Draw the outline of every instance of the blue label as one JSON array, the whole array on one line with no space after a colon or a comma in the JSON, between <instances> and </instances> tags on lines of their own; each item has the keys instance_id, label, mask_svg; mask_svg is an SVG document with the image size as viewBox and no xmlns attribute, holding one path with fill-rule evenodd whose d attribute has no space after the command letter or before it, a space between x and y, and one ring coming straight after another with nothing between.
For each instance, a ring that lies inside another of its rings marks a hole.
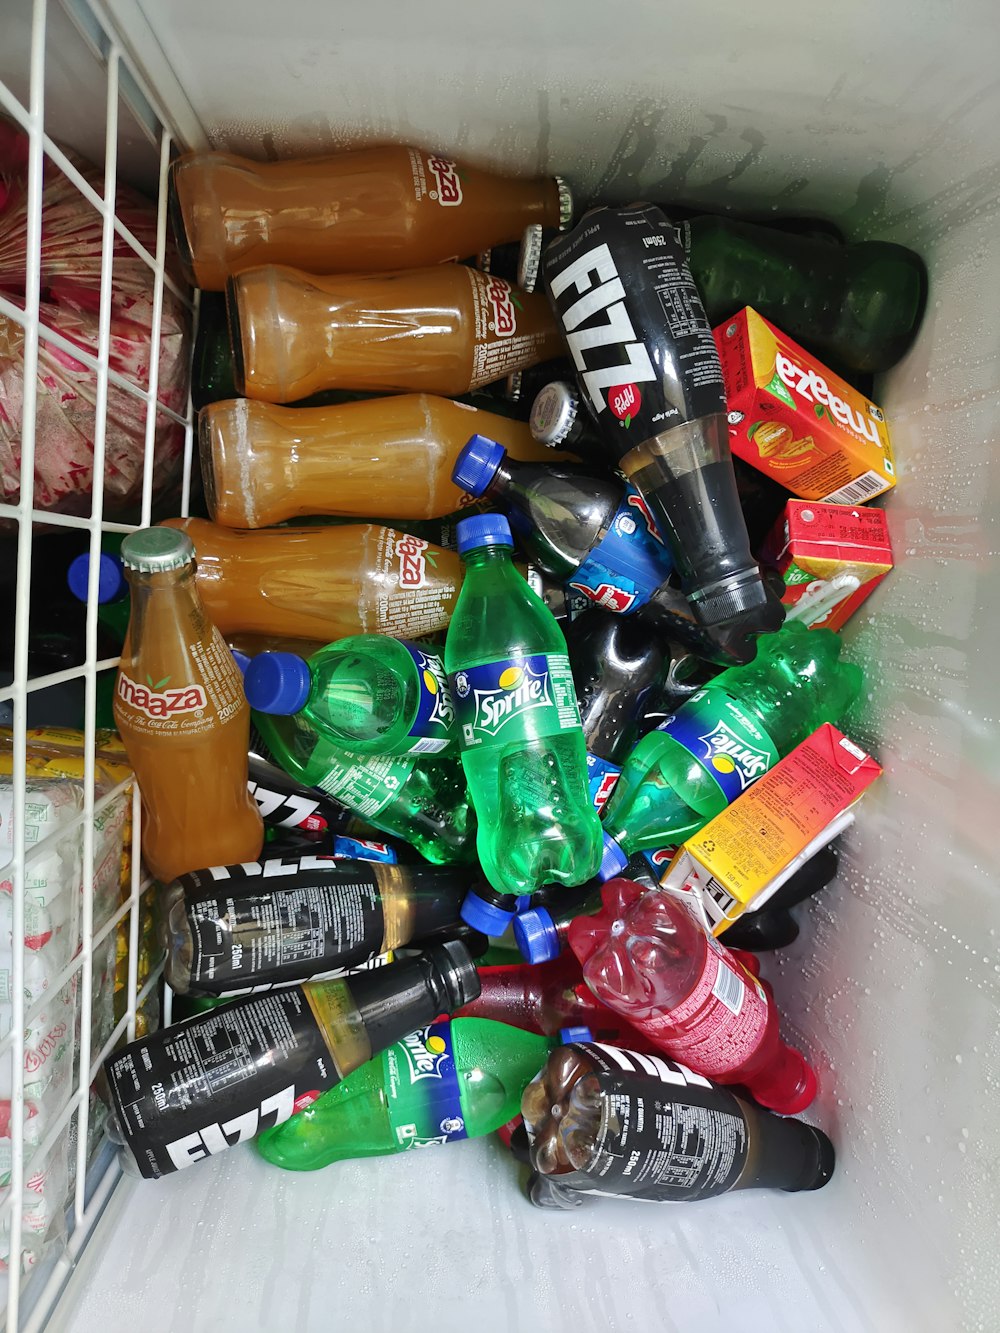
<instances>
[{"instance_id":1,"label":"blue label","mask_svg":"<svg viewBox=\"0 0 1000 1333\"><path fill-rule=\"evenodd\" d=\"M671 846L652 850L648 850L641 852L644 858L652 869L655 878L658 882L665 870L676 853L676 847Z\"/></svg>"},{"instance_id":2,"label":"blue label","mask_svg":"<svg viewBox=\"0 0 1000 1333\"><path fill-rule=\"evenodd\" d=\"M644 500L630 485L623 500L603 537L568 581L568 585L602 607L617 613L631 613L646 604L672 571L672 564L667 550L659 536Z\"/></svg>"},{"instance_id":3,"label":"blue label","mask_svg":"<svg viewBox=\"0 0 1000 1333\"><path fill-rule=\"evenodd\" d=\"M387 1096L387 1112L397 1150L447 1143L468 1137L460 1095L458 1075L455 1064L450 1020L443 1020L408 1036L388 1048L383 1054L384 1085Z\"/></svg>"},{"instance_id":4,"label":"blue label","mask_svg":"<svg viewBox=\"0 0 1000 1333\"><path fill-rule=\"evenodd\" d=\"M408 753L430 753L442 751L455 743L455 711L442 659L437 655L426 651L412 642L399 640L413 659L418 670L419 694L417 713L408 735L415 739Z\"/></svg>"},{"instance_id":5,"label":"blue label","mask_svg":"<svg viewBox=\"0 0 1000 1333\"><path fill-rule=\"evenodd\" d=\"M587 752L587 771L590 796L594 807L600 814L613 791L621 772L621 767Z\"/></svg>"},{"instance_id":6,"label":"blue label","mask_svg":"<svg viewBox=\"0 0 1000 1333\"><path fill-rule=\"evenodd\" d=\"M337 858L372 861L387 864L397 864L397 853L385 843L356 839L346 836L339 835L334 838L333 856Z\"/></svg>"},{"instance_id":7,"label":"blue label","mask_svg":"<svg viewBox=\"0 0 1000 1333\"><path fill-rule=\"evenodd\" d=\"M724 690L710 687L695 694L658 728L694 757L719 787L729 804L778 761L778 753L772 741L756 719L751 716Z\"/></svg>"},{"instance_id":8,"label":"blue label","mask_svg":"<svg viewBox=\"0 0 1000 1333\"><path fill-rule=\"evenodd\" d=\"M571 669L566 655L551 653L509 657L452 672L451 680L462 747L466 750L482 745L518 743L581 728L580 717Z\"/></svg>"}]
</instances>

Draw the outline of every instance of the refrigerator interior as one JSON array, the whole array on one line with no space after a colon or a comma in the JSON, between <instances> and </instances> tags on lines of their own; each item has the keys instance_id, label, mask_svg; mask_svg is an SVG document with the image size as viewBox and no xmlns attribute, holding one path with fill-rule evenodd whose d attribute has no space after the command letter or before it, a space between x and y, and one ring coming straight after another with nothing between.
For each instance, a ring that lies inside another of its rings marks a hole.
<instances>
[{"instance_id":1,"label":"refrigerator interior","mask_svg":"<svg viewBox=\"0 0 1000 1333\"><path fill-rule=\"evenodd\" d=\"M315 0L67 0L49 0L45 51L35 53L47 134L104 161L108 59L122 77L115 145L120 176L155 193L165 150L211 145L262 159L380 141L423 144L501 171L566 174L578 199L649 199L754 214L814 214L836 221L850 238L899 240L922 254L932 275L927 314L915 348L875 389L893 430L899 481L886 503L897 567L847 628L848 654L867 669L867 693L849 729L886 767L848 834L839 877L807 910L798 942L767 965L791 1036L816 1063L822 1091L809 1116L835 1139L840 1159L836 1179L817 1195L741 1194L694 1206L653 1208L595 1200L566 1215L533 1211L519 1192L515 1167L493 1140L400 1158L344 1163L301 1177L274 1171L245 1146L157 1183L106 1177L96 1204L78 1199L77 1264L46 1280L58 1302L50 1327L84 1333L365 1328L521 1330L742 1329L818 1333L998 1327L1000 1265L995 1238L1000 910L994 828L1000 806L996 610L1000 468L994 465L1000 369L998 18L985 0L946 4L741 5L725 0L684 8L646 0L465 6L455 0L334 6ZM0 80L28 108L33 5L17 0L5 15ZM21 1318L44 1318L29 1280Z\"/></svg>"}]
</instances>

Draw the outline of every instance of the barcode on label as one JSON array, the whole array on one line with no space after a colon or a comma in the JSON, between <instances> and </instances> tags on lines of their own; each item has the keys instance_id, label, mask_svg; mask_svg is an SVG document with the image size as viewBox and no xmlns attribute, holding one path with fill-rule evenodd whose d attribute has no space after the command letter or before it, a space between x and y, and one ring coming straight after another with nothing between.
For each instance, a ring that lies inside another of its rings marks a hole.
<instances>
[{"instance_id":1,"label":"barcode on label","mask_svg":"<svg viewBox=\"0 0 1000 1333\"><path fill-rule=\"evenodd\" d=\"M713 875L704 886L704 891L710 900L708 907L710 914L718 920L726 918L737 901Z\"/></svg>"},{"instance_id":2,"label":"barcode on label","mask_svg":"<svg viewBox=\"0 0 1000 1333\"><path fill-rule=\"evenodd\" d=\"M824 503L845 504L862 503L888 490L891 483L877 471L871 470L850 483L822 498Z\"/></svg>"},{"instance_id":3,"label":"barcode on label","mask_svg":"<svg viewBox=\"0 0 1000 1333\"><path fill-rule=\"evenodd\" d=\"M735 1015L739 1014L743 1005L745 990L744 982L737 973L731 970L720 959L718 972L712 992L721 1003Z\"/></svg>"}]
</instances>

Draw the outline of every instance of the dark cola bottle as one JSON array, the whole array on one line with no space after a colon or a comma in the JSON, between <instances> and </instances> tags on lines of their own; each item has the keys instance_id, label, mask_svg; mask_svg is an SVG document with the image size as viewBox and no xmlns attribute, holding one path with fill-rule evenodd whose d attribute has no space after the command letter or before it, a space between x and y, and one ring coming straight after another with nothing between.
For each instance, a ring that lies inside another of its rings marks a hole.
<instances>
[{"instance_id":1,"label":"dark cola bottle","mask_svg":"<svg viewBox=\"0 0 1000 1333\"><path fill-rule=\"evenodd\" d=\"M618 614L632 613L646 604L672 571L671 561L642 498L617 480L594 476L571 464L522 463L511 458L500 444L482 435L473 435L459 456L452 475L457 486L506 514L519 543L542 572L560 580L592 602Z\"/></svg>"}]
</instances>

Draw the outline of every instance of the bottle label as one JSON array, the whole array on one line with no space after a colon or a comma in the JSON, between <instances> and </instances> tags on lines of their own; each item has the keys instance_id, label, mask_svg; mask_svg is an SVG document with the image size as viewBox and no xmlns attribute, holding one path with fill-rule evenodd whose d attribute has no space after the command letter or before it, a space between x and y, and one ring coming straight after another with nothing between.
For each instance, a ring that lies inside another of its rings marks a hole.
<instances>
[{"instance_id":1,"label":"bottle label","mask_svg":"<svg viewBox=\"0 0 1000 1333\"><path fill-rule=\"evenodd\" d=\"M755 718L724 690L709 687L691 696L678 710L656 729L665 733L698 761L720 789L727 803L731 803L776 763L779 757L774 743Z\"/></svg>"},{"instance_id":2,"label":"bottle label","mask_svg":"<svg viewBox=\"0 0 1000 1333\"><path fill-rule=\"evenodd\" d=\"M528 656L512 656L457 671L450 676L463 748L524 742L580 728L581 722L569 660L565 654L535 654Z\"/></svg>"},{"instance_id":3,"label":"bottle label","mask_svg":"<svg viewBox=\"0 0 1000 1333\"><path fill-rule=\"evenodd\" d=\"M386 1089L388 1117L397 1147L401 1150L446 1143L468 1137L460 1095L459 1078L455 1063L450 1020L443 1020L412 1034L385 1050L383 1057L384 1085Z\"/></svg>"},{"instance_id":4,"label":"bottle label","mask_svg":"<svg viewBox=\"0 0 1000 1333\"><path fill-rule=\"evenodd\" d=\"M130 676L122 665L119 669L115 690L114 710L116 721L131 732L146 736L159 736L166 733L191 737L206 735L243 713L246 707L241 674L226 643L214 626L206 641L198 640L185 645L200 679L179 681L169 675L158 676L147 671L137 679L145 665L138 656L132 660Z\"/></svg>"},{"instance_id":5,"label":"bottle label","mask_svg":"<svg viewBox=\"0 0 1000 1333\"><path fill-rule=\"evenodd\" d=\"M536 361L545 341L545 332L518 331L518 316L523 307L518 293L508 282L496 275L485 274L471 268L465 268L472 291L474 319L474 344L469 388L475 389L500 379L514 371L531 365Z\"/></svg>"},{"instance_id":6,"label":"bottle label","mask_svg":"<svg viewBox=\"0 0 1000 1333\"><path fill-rule=\"evenodd\" d=\"M395 800L413 770L414 758L405 756L357 756L342 750L337 757L330 753L324 755L329 769L317 786L364 818L374 817Z\"/></svg>"},{"instance_id":7,"label":"bottle label","mask_svg":"<svg viewBox=\"0 0 1000 1333\"><path fill-rule=\"evenodd\" d=\"M735 1097L676 1062L593 1043L574 1045L598 1072L599 1116L591 1159L586 1168L559 1175L558 1182L580 1192L604 1195L622 1195L646 1201L689 1201L720 1195L734 1186L745 1168L749 1147L747 1125Z\"/></svg>"},{"instance_id":8,"label":"bottle label","mask_svg":"<svg viewBox=\"0 0 1000 1333\"><path fill-rule=\"evenodd\" d=\"M587 752L587 766L588 784L592 803L598 814L602 812L613 791L621 772L621 767Z\"/></svg>"},{"instance_id":9,"label":"bottle label","mask_svg":"<svg viewBox=\"0 0 1000 1333\"><path fill-rule=\"evenodd\" d=\"M569 586L600 606L620 614L632 612L647 604L656 591L671 573L672 564L645 503L632 487L628 489L605 534L570 578Z\"/></svg>"},{"instance_id":10,"label":"bottle label","mask_svg":"<svg viewBox=\"0 0 1000 1333\"><path fill-rule=\"evenodd\" d=\"M411 148L409 154L415 200L427 198L443 208L458 207L463 203L463 189L458 163L436 154L426 154Z\"/></svg>"},{"instance_id":11,"label":"bottle label","mask_svg":"<svg viewBox=\"0 0 1000 1333\"><path fill-rule=\"evenodd\" d=\"M376 528L371 576L364 581L366 590L358 601L359 632L385 634L399 638L415 638L443 630L448 624L461 579L461 566L456 556L449 556L425 540L385 526Z\"/></svg>"},{"instance_id":12,"label":"bottle label","mask_svg":"<svg viewBox=\"0 0 1000 1333\"><path fill-rule=\"evenodd\" d=\"M723 954L713 942L707 953L705 968L696 986L684 1001L660 1017L655 1015L636 1024L653 1041L702 1074L712 1077L724 1076L739 1068L754 1055L764 1036L768 1018L768 1000L758 982L740 966Z\"/></svg>"},{"instance_id":13,"label":"bottle label","mask_svg":"<svg viewBox=\"0 0 1000 1333\"><path fill-rule=\"evenodd\" d=\"M336 835L333 842L333 858L375 862L385 864L396 864L398 860L396 851L386 843L355 838L343 835Z\"/></svg>"},{"instance_id":14,"label":"bottle label","mask_svg":"<svg viewBox=\"0 0 1000 1333\"><path fill-rule=\"evenodd\" d=\"M384 914L378 883L374 873L332 857L308 856L296 859L275 859L196 871L179 877L192 944L189 993L220 996L261 991L340 968L347 969L361 964L384 947ZM208 892L222 881L226 892Z\"/></svg>"},{"instance_id":15,"label":"bottle label","mask_svg":"<svg viewBox=\"0 0 1000 1333\"><path fill-rule=\"evenodd\" d=\"M252 1138L263 1129L282 1123L292 1115L300 1099L313 1098L338 1082L340 1077L303 988L296 987L245 1000L237 1000L183 1024L151 1034L112 1056L105 1065L118 1124L144 1178L158 1178ZM324 990L343 988L345 1004L352 1004L344 983L332 982Z\"/></svg>"},{"instance_id":16,"label":"bottle label","mask_svg":"<svg viewBox=\"0 0 1000 1333\"><path fill-rule=\"evenodd\" d=\"M408 735L413 739L408 753L433 753L442 751L455 743L455 712L448 680L441 657L425 651L411 641L401 641L417 667L419 683L419 697L416 717Z\"/></svg>"},{"instance_id":17,"label":"bottle label","mask_svg":"<svg viewBox=\"0 0 1000 1333\"><path fill-rule=\"evenodd\" d=\"M726 411L721 368L710 325L673 226L657 206L595 210L572 232L551 242L543 261L546 282L585 391L606 437L615 437L620 454L680 424Z\"/></svg>"}]
</instances>

